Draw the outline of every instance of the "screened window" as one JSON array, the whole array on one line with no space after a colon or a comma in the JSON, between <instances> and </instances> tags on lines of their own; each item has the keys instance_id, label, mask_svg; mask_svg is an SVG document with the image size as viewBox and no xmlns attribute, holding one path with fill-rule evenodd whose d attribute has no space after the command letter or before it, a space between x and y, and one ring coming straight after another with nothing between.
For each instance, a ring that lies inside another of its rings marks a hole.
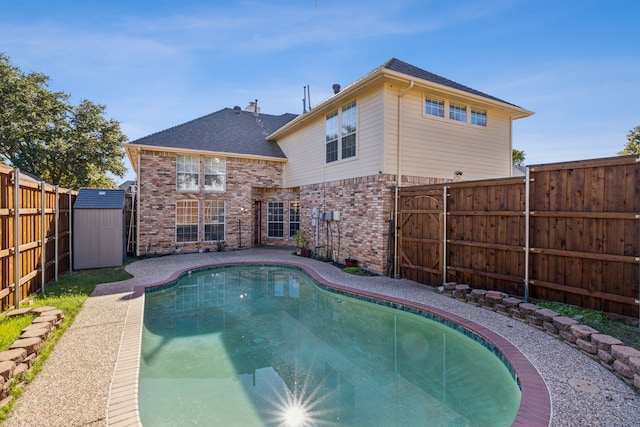
<instances>
[{"instance_id":1,"label":"screened window","mask_svg":"<svg viewBox=\"0 0 640 427\"><path fill-rule=\"evenodd\" d=\"M198 242L198 218L199 202L196 200L178 200L176 203L176 243Z\"/></svg>"},{"instance_id":2,"label":"screened window","mask_svg":"<svg viewBox=\"0 0 640 427\"><path fill-rule=\"evenodd\" d=\"M204 234L205 232L204 241L221 241L225 240L225 201L209 200L205 202L204 221Z\"/></svg>"},{"instance_id":3,"label":"screened window","mask_svg":"<svg viewBox=\"0 0 640 427\"><path fill-rule=\"evenodd\" d=\"M343 159L356 156L356 141L357 119L357 107L355 101L350 104L342 108L342 157Z\"/></svg>"},{"instance_id":4,"label":"screened window","mask_svg":"<svg viewBox=\"0 0 640 427\"><path fill-rule=\"evenodd\" d=\"M444 100L428 97L425 100L425 113L433 116L440 117L444 118L445 105Z\"/></svg>"},{"instance_id":5,"label":"screened window","mask_svg":"<svg viewBox=\"0 0 640 427\"><path fill-rule=\"evenodd\" d=\"M226 185L226 161L223 159L212 157L205 157L204 162L204 189L212 191L225 191Z\"/></svg>"},{"instance_id":6,"label":"screened window","mask_svg":"<svg viewBox=\"0 0 640 427\"><path fill-rule=\"evenodd\" d=\"M458 104L452 103L450 103L449 108L449 119L454 120L462 122L466 122L467 120L466 115L467 117L466 106Z\"/></svg>"},{"instance_id":7,"label":"screened window","mask_svg":"<svg viewBox=\"0 0 640 427\"><path fill-rule=\"evenodd\" d=\"M284 237L284 202L268 202L268 213L267 223L268 233L268 237L280 238Z\"/></svg>"},{"instance_id":8,"label":"screened window","mask_svg":"<svg viewBox=\"0 0 640 427\"><path fill-rule=\"evenodd\" d=\"M290 202L289 209L289 237L293 237L300 228L300 203L296 201L297 202Z\"/></svg>"},{"instance_id":9,"label":"screened window","mask_svg":"<svg viewBox=\"0 0 640 427\"><path fill-rule=\"evenodd\" d=\"M199 184L199 157L195 156L177 155L176 161L177 179L177 190L186 191L197 191Z\"/></svg>"},{"instance_id":10,"label":"screened window","mask_svg":"<svg viewBox=\"0 0 640 427\"><path fill-rule=\"evenodd\" d=\"M331 113L326 116L326 163L329 163L338 160L338 112L336 111Z\"/></svg>"},{"instance_id":11,"label":"screened window","mask_svg":"<svg viewBox=\"0 0 640 427\"><path fill-rule=\"evenodd\" d=\"M477 109L472 107L471 112L471 123L475 125L482 126L487 126L487 112L484 110Z\"/></svg>"}]
</instances>

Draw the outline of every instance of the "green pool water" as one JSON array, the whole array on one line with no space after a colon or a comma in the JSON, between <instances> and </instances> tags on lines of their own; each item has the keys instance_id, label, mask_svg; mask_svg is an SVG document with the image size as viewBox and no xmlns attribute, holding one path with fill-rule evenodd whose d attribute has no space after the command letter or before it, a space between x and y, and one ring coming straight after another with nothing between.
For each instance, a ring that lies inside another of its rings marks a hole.
<instances>
[{"instance_id":1,"label":"green pool water","mask_svg":"<svg viewBox=\"0 0 640 427\"><path fill-rule=\"evenodd\" d=\"M229 266L197 271L181 277L176 283L146 292L139 389L140 416L144 427L186 425L215 426L509 426L515 418L522 394L509 369L493 352L465 334L420 315L366 301L350 298L319 287L303 271L275 266Z\"/></svg>"}]
</instances>

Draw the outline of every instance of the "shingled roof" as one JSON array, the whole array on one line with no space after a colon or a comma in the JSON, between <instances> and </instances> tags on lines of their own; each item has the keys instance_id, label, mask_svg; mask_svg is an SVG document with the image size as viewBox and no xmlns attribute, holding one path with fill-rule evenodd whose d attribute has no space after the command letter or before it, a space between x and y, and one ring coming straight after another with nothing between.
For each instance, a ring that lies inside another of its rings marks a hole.
<instances>
[{"instance_id":1,"label":"shingled roof","mask_svg":"<svg viewBox=\"0 0 640 427\"><path fill-rule=\"evenodd\" d=\"M435 74L402 61L395 58L392 58L380 67L383 68L398 72L417 78L452 88L507 104L517 106L501 99L463 85Z\"/></svg>"},{"instance_id":2,"label":"shingled roof","mask_svg":"<svg viewBox=\"0 0 640 427\"><path fill-rule=\"evenodd\" d=\"M73 206L74 209L123 209L125 202L125 190L104 189L82 188L79 192Z\"/></svg>"},{"instance_id":3,"label":"shingled roof","mask_svg":"<svg viewBox=\"0 0 640 427\"><path fill-rule=\"evenodd\" d=\"M267 136L296 117L295 114L286 113L281 115L257 114L242 110L238 107L224 109L131 142L130 144L172 148L177 149L187 149L220 152L225 153L263 156L281 158L286 158L280 147L275 142L267 140Z\"/></svg>"}]
</instances>

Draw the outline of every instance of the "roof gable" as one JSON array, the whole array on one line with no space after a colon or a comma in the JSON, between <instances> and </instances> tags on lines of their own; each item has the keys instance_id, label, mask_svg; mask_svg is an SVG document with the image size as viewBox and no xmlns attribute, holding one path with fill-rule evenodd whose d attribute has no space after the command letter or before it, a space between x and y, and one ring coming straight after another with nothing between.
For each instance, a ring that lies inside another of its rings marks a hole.
<instances>
[{"instance_id":1,"label":"roof gable","mask_svg":"<svg viewBox=\"0 0 640 427\"><path fill-rule=\"evenodd\" d=\"M125 190L82 188L79 192L73 206L74 209L123 209L125 202Z\"/></svg>"},{"instance_id":2,"label":"roof gable","mask_svg":"<svg viewBox=\"0 0 640 427\"><path fill-rule=\"evenodd\" d=\"M296 117L296 115L287 113L278 116L266 114L258 114L241 110L238 106L234 108L226 108L210 114L130 142L130 144L193 150L209 151L242 155L252 155L282 158L287 158L276 143L268 140L267 136Z\"/></svg>"},{"instance_id":3,"label":"roof gable","mask_svg":"<svg viewBox=\"0 0 640 427\"><path fill-rule=\"evenodd\" d=\"M383 68L401 73L417 78L458 90L486 98L503 103L515 106L515 105L496 97L487 94L458 83L435 74L394 58L392 58L380 67Z\"/></svg>"}]
</instances>

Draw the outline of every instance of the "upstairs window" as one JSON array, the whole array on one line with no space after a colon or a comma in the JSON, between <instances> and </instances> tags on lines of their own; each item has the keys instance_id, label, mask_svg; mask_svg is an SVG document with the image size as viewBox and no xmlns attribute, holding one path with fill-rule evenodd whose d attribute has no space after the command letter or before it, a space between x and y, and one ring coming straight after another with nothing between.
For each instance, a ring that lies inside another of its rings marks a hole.
<instances>
[{"instance_id":1,"label":"upstairs window","mask_svg":"<svg viewBox=\"0 0 640 427\"><path fill-rule=\"evenodd\" d=\"M460 104L450 103L449 108L449 118L452 120L458 121L466 123L467 119L467 115L466 106Z\"/></svg>"},{"instance_id":2,"label":"upstairs window","mask_svg":"<svg viewBox=\"0 0 640 427\"><path fill-rule=\"evenodd\" d=\"M357 105L355 100L349 104L344 106L339 110L334 111L326 116L326 163L330 163L338 160L350 158L356 156L357 146Z\"/></svg>"},{"instance_id":3,"label":"upstairs window","mask_svg":"<svg viewBox=\"0 0 640 427\"><path fill-rule=\"evenodd\" d=\"M204 162L204 189L211 191L225 191L226 185L226 164L225 159L223 159L212 157L205 157Z\"/></svg>"},{"instance_id":4,"label":"upstairs window","mask_svg":"<svg viewBox=\"0 0 640 427\"><path fill-rule=\"evenodd\" d=\"M326 116L326 164L338 160L338 112L336 111L331 113Z\"/></svg>"},{"instance_id":5,"label":"upstairs window","mask_svg":"<svg viewBox=\"0 0 640 427\"><path fill-rule=\"evenodd\" d=\"M178 191L197 191L199 187L199 157L195 156L177 155L176 162L177 179L176 179Z\"/></svg>"},{"instance_id":6,"label":"upstairs window","mask_svg":"<svg viewBox=\"0 0 640 427\"><path fill-rule=\"evenodd\" d=\"M425 102L425 113L432 116L440 117L444 118L445 104L444 100L436 99L437 98L426 97Z\"/></svg>"},{"instance_id":7,"label":"upstairs window","mask_svg":"<svg viewBox=\"0 0 640 427\"><path fill-rule=\"evenodd\" d=\"M342 108L342 157L343 159L356 156L356 141L357 119L357 110L356 103L355 101L350 104Z\"/></svg>"},{"instance_id":8,"label":"upstairs window","mask_svg":"<svg viewBox=\"0 0 640 427\"><path fill-rule=\"evenodd\" d=\"M486 110L482 110L475 108L471 108L471 124L487 127L487 114Z\"/></svg>"}]
</instances>

